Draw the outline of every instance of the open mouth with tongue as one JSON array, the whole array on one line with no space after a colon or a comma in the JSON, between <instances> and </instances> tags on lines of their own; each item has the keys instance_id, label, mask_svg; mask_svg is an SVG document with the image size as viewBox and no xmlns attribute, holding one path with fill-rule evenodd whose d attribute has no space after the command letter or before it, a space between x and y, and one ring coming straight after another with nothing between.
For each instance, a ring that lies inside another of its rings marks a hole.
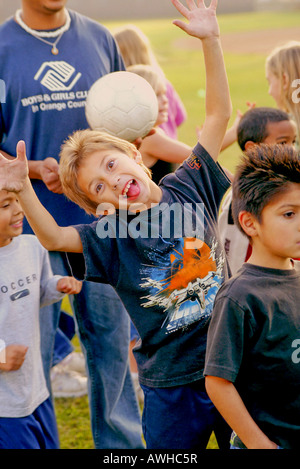
<instances>
[{"instance_id":1,"label":"open mouth with tongue","mask_svg":"<svg viewBox=\"0 0 300 469\"><path fill-rule=\"evenodd\" d=\"M133 179L130 179L126 184L122 192L122 194L123 198L132 199L138 197L138 196L140 193L140 188L137 182Z\"/></svg>"}]
</instances>

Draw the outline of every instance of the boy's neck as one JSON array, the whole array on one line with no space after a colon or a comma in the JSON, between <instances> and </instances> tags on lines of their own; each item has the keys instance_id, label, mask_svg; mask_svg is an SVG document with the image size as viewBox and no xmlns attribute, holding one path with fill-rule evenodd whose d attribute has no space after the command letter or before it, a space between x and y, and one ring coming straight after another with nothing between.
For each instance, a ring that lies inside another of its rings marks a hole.
<instances>
[{"instance_id":1,"label":"boy's neck","mask_svg":"<svg viewBox=\"0 0 300 469\"><path fill-rule=\"evenodd\" d=\"M133 204L134 210L135 212L138 208L138 211L143 211L151 209L154 206L160 203L162 198L162 191L160 187L153 181L151 181L151 191L150 196L148 200L145 204L141 203L139 209L138 207L139 203ZM130 212L130 207L129 210Z\"/></svg>"},{"instance_id":2,"label":"boy's neck","mask_svg":"<svg viewBox=\"0 0 300 469\"><path fill-rule=\"evenodd\" d=\"M1 240L0 243L0 249L7 246L12 243L13 238L8 238L4 240Z\"/></svg>"},{"instance_id":3,"label":"boy's neck","mask_svg":"<svg viewBox=\"0 0 300 469\"><path fill-rule=\"evenodd\" d=\"M262 267L275 269L280 270L288 270L293 269L293 264L290 257L287 258L283 257L278 257L268 256L265 252L261 253L257 251L253 245L252 249L252 253L250 257L247 262L247 263L255 265Z\"/></svg>"}]
</instances>

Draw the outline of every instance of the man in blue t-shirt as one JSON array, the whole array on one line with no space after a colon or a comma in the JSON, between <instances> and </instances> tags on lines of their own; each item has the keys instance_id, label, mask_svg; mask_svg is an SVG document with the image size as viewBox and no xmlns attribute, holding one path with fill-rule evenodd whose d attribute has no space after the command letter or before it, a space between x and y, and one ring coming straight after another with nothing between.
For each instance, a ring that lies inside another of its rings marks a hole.
<instances>
[{"instance_id":1,"label":"man in blue t-shirt","mask_svg":"<svg viewBox=\"0 0 300 469\"><path fill-rule=\"evenodd\" d=\"M113 38L109 32L98 23L65 8L66 0L51 2L44 0L22 0L22 9L0 26L0 79L6 84L6 97L0 104L0 146L2 154L15 156L16 143L20 138L25 140L28 149L30 177L39 199L60 225L65 226L70 224L89 223L95 218L86 215L84 211L66 198L62 192L58 171L58 157L62 143L74 130L88 128L84 107L87 93L92 84L100 77L108 73L125 69ZM80 338L85 352L91 382L90 395L92 428L96 448L142 448L140 417L135 395L132 386L128 361L129 331L129 320L126 310L112 288L108 285L84 282L81 294L72 297L71 301L78 325ZM42 352L46 377L50 388L49 372L52 360L53 343L60 312L60 304L41 309L41 320ZM67 265L64 253L50 252L51 262L54 273L66 275ZM27 224L24 233L32 232Z\"/></svg>"}]
</instances>

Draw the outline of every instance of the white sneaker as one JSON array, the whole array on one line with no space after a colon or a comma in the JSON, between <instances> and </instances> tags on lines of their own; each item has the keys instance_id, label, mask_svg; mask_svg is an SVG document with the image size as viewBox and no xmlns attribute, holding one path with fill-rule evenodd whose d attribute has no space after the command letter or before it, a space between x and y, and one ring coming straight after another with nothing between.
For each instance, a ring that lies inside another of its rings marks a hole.
<instances>
[{"instance_id":1,"label":"white sneaker","mask_svg":"<svg viewBox=\"0 0 300 469\"><path fill-rule=\"evenodd\" d=\"M76 372L63 369L64 368L56 368L59 366L57 365L52 368L50 373L51 381L52 393L54 397L79 397L87 394L88 391L87 386L87 378Z\"/></svg>"},{"instance_id":2,"label":"white sneaker","mask_svg":"<svg viewBox=\"0 0 300 469\"><path fill-rule=\"evenodd\" d=\"M64 368L65 370L74 371L83 375L84 376L86 376L86 366L85 359L83 353L79 352L72 352L68 355L60 362L55 366L59 366L60 368Z\"/></svg>"}]
</instances>

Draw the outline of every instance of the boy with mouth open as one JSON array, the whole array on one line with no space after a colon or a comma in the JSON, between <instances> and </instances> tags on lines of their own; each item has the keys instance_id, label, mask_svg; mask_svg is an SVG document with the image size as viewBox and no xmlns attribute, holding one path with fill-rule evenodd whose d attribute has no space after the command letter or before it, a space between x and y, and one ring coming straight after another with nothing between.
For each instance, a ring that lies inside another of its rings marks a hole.
<instances>
[{"instance_id":1,"label":"boy with mouth open","mask_svg":"<svg viewBox=\"0 0 300 469\"><path fill-rule=\"evenodd\" d=\"M187 0L185 6L177 0L171 1L188 22L173 21L178 27L201 40L206 67L206 117L201 136L191 155L176 172L165 177L158 186L152 181L136 147L125 141L91 130L75 132L63 145L60 163L60 175L65 195L90 213L106 215L90 225L59 227L37 199L28 178L24 142L19 142L15 161L0 160L0 187L17 193L30 224L43 245L49 250L66 251L75 276L95 281L110 283L116 290L130 314L140 338L135 350L140 382L144 392L143 429L148 449L205 449L212 431L215 432L220 448L229 448L230 430L206 394L203 375L207 331L216 292L228 275L224 252L218 238L217 219L220 202L230 183L217 161L231 113L231 104L216 15L217 0L213 0L208 8L202 0ZM187 209L189 224L175 210L171 212L170 207ZM115 225L116 218L123 221L126 212L126 232L122 231L125 225ZM184 233L178 234L179 229L184 223ZM158 231L156 236L150 236L153 228Z\"/></svg>"}]
</instances>

